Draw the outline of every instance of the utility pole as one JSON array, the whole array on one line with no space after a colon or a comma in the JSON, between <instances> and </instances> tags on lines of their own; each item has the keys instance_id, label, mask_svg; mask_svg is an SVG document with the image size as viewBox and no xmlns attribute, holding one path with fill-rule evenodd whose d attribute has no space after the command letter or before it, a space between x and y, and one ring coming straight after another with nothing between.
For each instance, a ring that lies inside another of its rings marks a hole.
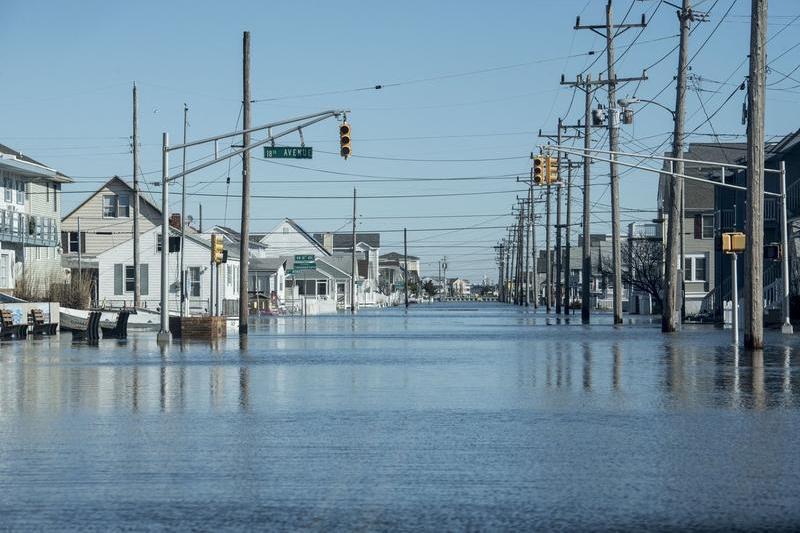
<instances>
[{"instance_id":1,"label":"utility pole","mask_svg":"<svg viewBox=\"0 0 800 533\"><path fill-rule=\"evenodd\" d=\"M680 34L678 68L676 87L676 102L675 106L672 157L677 159L672 166L674 172L670 177L670 182L667 198L667 244L666 249L664 309L662 315L662 332L675 332L678 328L683 305L679 313L679 303L678 286L683 294L685 286L684 262L681 258L683 250L679 250L678 241L683 239L682 222L683 215L682 208L684 181L680 176L684 173L683 153L684 147L685 109L685 100L688 72L688 44L690 32L690 22L695 19L691 6L691 0L683 0L681 10L677 12L680 25Z\"/></svg>"},{"instance_id":2,"label":"utility pole","mask_svg":"<svg viewBox=\"0 0 800 533\"><path fill-rule=\"evenodd\" d=\"M511 251L512 245L510 237L510 227L507 233L507 237L505 240L506 244L505 253L505 270L504 283L505 281L504 290L504 303L508 303L508 298L510 291L510 268L512 255Z\"/></svg>"},{"instance_id":3,"label":"utility pole","mask_svg":"<svg viewBox=\"0 0 800 533\"><path fill-rule=\"evenodd\" d=\"M242 154L242 198L240 239L239 328L240 335L248 335L249 295L249 259L250 185L250 152L245 150ZM244 31L243 37L243 147L250 146L250 135L249 130L251 126L250 108L251 104L250 87L250 31Z\"/></svg>"},{"instance_id":4,"label":"utility pole","mask_svg":"<svg viewBox=\"0 0 800 533\"><path fill-rule=\"evenodd\" d=\"M606 7L606 25L587 25L581 26L579 16L576 21L575 29L589 29L606 39L608 91L609 131L610 166L612 225L612 255L614 275L614 295L613 300L614 324L622 324L622 295L620 215L619 204L619 177L616 156L618 149L619 125L619 115L616 99L616 85L618 81L614 68L616 63L614 43L614 38L630 28L646 27L645 15L642 15L641 23L614 25L613 21L612 0L608 0ZM641 79L647 79L644 73Z\"/></svg>"},{"instance_id":5,"label":"utility pole","mask_svg":"<svg viewBox=\"0 0 800 533\"><path fill-rule=\"evenodd\" d=\"M407 309L409 305L408 290L408 286L410 277L408 268L407 249L407 228L404 228L404 260L405 280L404 284L405 302L405 306Z\"/></svg>"},{"instance_id":6,"label":"utility pole","mask_svg":"<svg viewBox=\"0 0 800 533\"><path fill-rule=\"evenodd\" d=\"M532 283L534 308L538 310L538 293L537 264L538 261L537 256L536 237L535 226L536 219L535 214L535 202L533 192L533 183L532 168L529 184L530 206L529 213L531 240L531 247L532 273L533 279Z\"/></svg>"},{"instance_id":7,"label":"utility pole","mask_svg":"<svg viewBox=\"0 0 800 533\"><path fill-rule=\"evenodd\" d=\"M591 264L591 242L590 235L591 219L590 215L591 209L591 201L590 190L591 186L590 173L591 160L590 156L591 142L591 103L592 99L591 76L587 74L585 90L584 147L583 197L582 230L582 267L581 310L582 324L590 324L590 285L592 273Z\"/></svg>"},{"instance_id":8,"label":"utility pole","mask_svg":"<svg viewBox=\"0 0 800 533\"><path fill-rule=\"evenodd\" d=\"M184 257L185 243L185 223L186 201L186 148L182 148L182 171L184 174L181 179L181 201L180 230L180 273L179 277L180 283L180 312L181 316L185 315L186 302ZM187 141L188 119L188 107L184 102L183 142L185 145ZM167 245L162 242L162 246Z\"/></svg>"},{"instance_id":9,"label":"utility pole","mask_svg":"<svg viewBox=\"0 0 800 533\"><path fill-rule=\"evenodd\" d=\"M555 276L556 290L556 315L561 314L562 310L562 286L561 282L562 264L562 250L561 246L562 242L561 236L562 230L561 219L562 187L559 181L556 190L556 272Z\"/></svg>"},{"instance_id":10,"label":"utility pole","mask_svg":"<svg viewBox=\"0 0 800 533\"><path fill-rule=\"evenodd\" d=\"M351 258L352 262L351 291L351 314L355 314L357 309L356 278L357 280L358 272L356 257L356 201L357 195L356 188L354 188L353 193L352 231L352 245Z\"/></svg>"},{"instance_id":11,"label":"utility pole","mask_svg":"<svg viewBox=\"0 0 800 533\"><path fill-rule=\"evenodd\" d=\"M510 264L511 272L509 278L510 285L509 290L511 297L511 303L516 303L515 299L516 297L516 255L518 251L516 247L516 226L514 223L509 230L509 239L511 243L511 257Z\"/></svg>"},{"instance_id":12,"label":"utility pole","mask_svg":"<svg viewBox=\"0 0 800 533\"><path fill-rule=\"evenodd\" d=\"M138 98L136 85L134 82L133 87L132 146L133 160L133 188L134 192L133 205L133 256L134 278L134 307L137 308L141 306L140 265L140 250L139 201L140 197L139 180L139 152L138 129ZM81 245L79 232L79 250Z\"/></svg>"},{"instance_id":13,"label":"utility pole","mask_svg":"<svg viewBox=\"0 0 800 533\"><path fill-rule=\"evenodd\" d=\"M503 280L504 272L504 249L505 245L504 241L500 241L498 245L494 247L498 252L497 260L499 265L498 280L498 299L501 303L504 297L503 294L504 290L503 288L504 278Z\"/></svg>"},{"instance_id":14,"label":"utility pole","mask_svg":"<svg viewBox=\"0 0 800 533\"><path fill-rule=\"evenodd\" d=\"M561 314L561 251L560 247L561 237L561 185L560 181L557 185L556 231L556 272L555 276L556 282L556 313ZM556 142L556 146L560 147L565 140L579 138L580 134L563 136L563 132L568 128L580 128L580 123L576 126L567 126L563 124L563 120L559 118L557 124L557 130L556 134L543 134L540 129L539 136ZM556 155L559 162L559 169L561 166L561 151L557 149ZM548 183L548 227L549 225L549 202L550 186ZM551 261L548 254L547 261L549 266ZM550 248L548 240L548 249Z\"/></svg>"},{"instance_id":15,"label":"utility pole","mask_svg":"<svg viewBox=\"0 0 800 533\"><path fill-rule=\"evenodd\" d=\"M545 299L546 313L549 314L551 310L552 300L551 257L551 234L550 230L551 226L551 187L549 182L546 187L546 210L545 233L545 260L546 264L545 281Z\"/></svg>"},{"instance_id":16,"label":"utility pole","mask_svg":"<svg viewBox=\"0 0 800 533\"><path fill-rule=\"evenodd\" d=\"M528 206L527 217L525 220L525 251L524 268L525 272L524 293L524 303L525 307L529 307L531 290L530 285L531 281L530 270L530 254L531 250L530 246L531 224L531 213L533 209L533 204L531 187L529 186L527 201Z\"/></svg>"},{"instance_id":17,"label":"utility pole","mask_svg":"<svg viewBox=\"0 0 800 533\"><path fill-rule=\"evenodd\" d=\"M569 315L571 312L570 306L571 302L571 239L570 233L572 225L571 218L572 169L578 165L573 163L567 158L567 182L566 187L567 191L566 198L566 213L565 236L565 254L564 277L564 314Z\"/></svg>"},{"instance_id":18,"label":"utility pole","mask_svg":"<svg viewBox=\"0 0 800 533\"><path fill-rule=\"evenodd\" d=\"M517 305L524 305L523 300L523 284L524 256L525 252L524 241L525 221L523 207L522 205L521 207L518 219L517 246L518 248L517 271Z\"/></svg>"},{"instance_id":19,"label":"utility pole","mask_svg":"<svg viewBox=\"0 0 800 533\"><path fill-rule=\"evenodd\" d=\"M763 241L764 237L763 220L764 174L764 144L765 136L764 127L766 83L765 71L767 19L767 0L751 0L750 53L749 57L747 127L747 177L749 182L747 188L747 211L745 227L746 239L744 278L744 318L745 328L744 337L745 349L763 349Z\"/></svg>"}]
</instances>

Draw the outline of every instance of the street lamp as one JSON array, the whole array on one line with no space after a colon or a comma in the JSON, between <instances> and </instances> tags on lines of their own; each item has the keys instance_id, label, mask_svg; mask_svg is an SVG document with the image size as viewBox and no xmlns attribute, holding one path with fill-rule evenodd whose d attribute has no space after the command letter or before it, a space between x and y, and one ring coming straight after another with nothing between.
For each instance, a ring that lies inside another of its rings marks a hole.
<instances>
[{"instance_id":1,"label":"street lamp","mask_svg":"<svg viewBox=\"0 0 800 533\"><path fill-rule=\"evenodd\" d=\"M680 283L681 285L681 303L682 317L685 313L685 264L685 260L684 211L684 197L682 193L680 200L680 253L681 259L677 269L681 275ZM654 100L631 97L633 98L620 99L617 101L623 112L623 122L630 125L633 121L633 111L629 109L630 105L641 103L652 104L665 110L671 114L674 123L676 119L676 112L668 107ZM671 171L674 163L670 163L670 169Z\"/></svg>"}]
</instances>

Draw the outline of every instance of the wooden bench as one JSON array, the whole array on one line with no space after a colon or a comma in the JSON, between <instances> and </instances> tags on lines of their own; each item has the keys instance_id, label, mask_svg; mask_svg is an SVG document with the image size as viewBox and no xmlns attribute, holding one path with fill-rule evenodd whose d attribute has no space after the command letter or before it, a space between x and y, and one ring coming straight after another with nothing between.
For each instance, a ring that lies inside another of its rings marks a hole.
<instances>
[{"instance_id":1,"label":"wooden bench","mask_svg":"<svg viewBox=\"0 0 800 533\"><path fill-rule=\"evenodd\" d=\"M89 313L86 330L77 330L73 331L73 340L80 340L95 341L100 339L100 321L102 313L99 311L93 311Z\"/></svg>"},{"instance_id":2,"label":"wooden bench","mask_svg":"<svg viewBox=\"0 0 800 533\"><path fill-rule=\"evenodd\" d=\"M102 330L103 338L127 339L127 331L128 323L131 311L127 310L122 310L118 313L116 325L113 327L101 327Z\"/></svg>"},{"instance_id":3,"label":"wooden bench","mask_svg":"<svg viewBox=\"0 0 800 533\"><path fill-rule=\"evenodd\" d=\"M46 323L44 320L44 315L42 309L34 308L29 313L29 330L35 335L52 335L56 333L57 327L57 323Z\"/></svg>"},{"instance_id":4,"label":"wooden bench","mask_svg":"<svg viewBox=\"0 0 800 533\"><path fill-rule=\"evenodd\" d=\"M0 337L5 338L9 338L14 337L18 339L26 338L28 325L26 324L13 324L13 317L10 310L4 309L0 311Z\"/></svg>"}]
</instances>

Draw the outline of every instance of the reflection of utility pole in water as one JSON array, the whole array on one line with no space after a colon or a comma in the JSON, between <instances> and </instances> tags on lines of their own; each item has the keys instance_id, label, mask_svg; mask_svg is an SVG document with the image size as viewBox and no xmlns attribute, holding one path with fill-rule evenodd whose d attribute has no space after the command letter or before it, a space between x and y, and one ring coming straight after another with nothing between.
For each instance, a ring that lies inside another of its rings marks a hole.
<instances>
[{"instance_id":1,"label":"reflection of utility pole in water","mask_svg":"<svg viewBox=\"0 0 800 533\"><path fill-rule=\"evenodd\" d=\"M249 410L249 367L243 365L239 370L239 405L242 410Z\"/></svg>"}]
</instances>

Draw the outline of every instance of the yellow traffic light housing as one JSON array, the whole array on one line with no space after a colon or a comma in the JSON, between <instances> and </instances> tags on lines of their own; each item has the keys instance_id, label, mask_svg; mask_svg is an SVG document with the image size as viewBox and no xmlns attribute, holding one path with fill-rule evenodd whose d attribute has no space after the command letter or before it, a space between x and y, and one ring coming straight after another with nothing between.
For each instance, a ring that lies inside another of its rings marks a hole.
<instances>
[{"instance_id":1,"label":"yellow traffic light housing","mask_svg":"<svg viewBox=\"0 0 800 533\"><path fill-rule=\"evenodd\" d=\"M344 121L339 127L340 141L340 154L343 158L347 159L352 153L351 148L351 128L348 122Z\"/></svg>"},{"instance_id":2,"label":"yellow traffic light housing","mask_svg":"<svg viewBox=\"0 0 800 533\"><path fill-rule=\"evenodd\" d=\"M730 232L722 234L722 251L727 254L740 253L744 252L746 248L746 241L745 234L740 232Z\"/></svg>"},{"instance_id":3,"label":"yellow traffic light housing","mask_svg":"<svg viewBox=\"0 0 800 533\"><path fill-rule=\"evenodd\" d=\"M216 234L211 234L211 262L218 265L223 262L224 248L223 236Z\"/></svg>"},{"instance_id":4,"label":"yellow traffic light housing","mask_svg":"<svg viewBox=\"0 0 800 533\"><path fill-rule=\"evenodd\" d=\"M533 158L533 179L535 184L541 185L546 183L546 164L544 156L537 156Z\"/></svg>"},{"instance_id":5,"label":"yellow traffic light housing","mask_svg":"<svg viewBox=\"0 0 800 533\"><path fill-rule=\"evenodd\" d=\"M559 181L559 159L556 157L549 157L549 155L546 159L546 176L548 184L554 183Z\"/></svg>"}]
</instances>

